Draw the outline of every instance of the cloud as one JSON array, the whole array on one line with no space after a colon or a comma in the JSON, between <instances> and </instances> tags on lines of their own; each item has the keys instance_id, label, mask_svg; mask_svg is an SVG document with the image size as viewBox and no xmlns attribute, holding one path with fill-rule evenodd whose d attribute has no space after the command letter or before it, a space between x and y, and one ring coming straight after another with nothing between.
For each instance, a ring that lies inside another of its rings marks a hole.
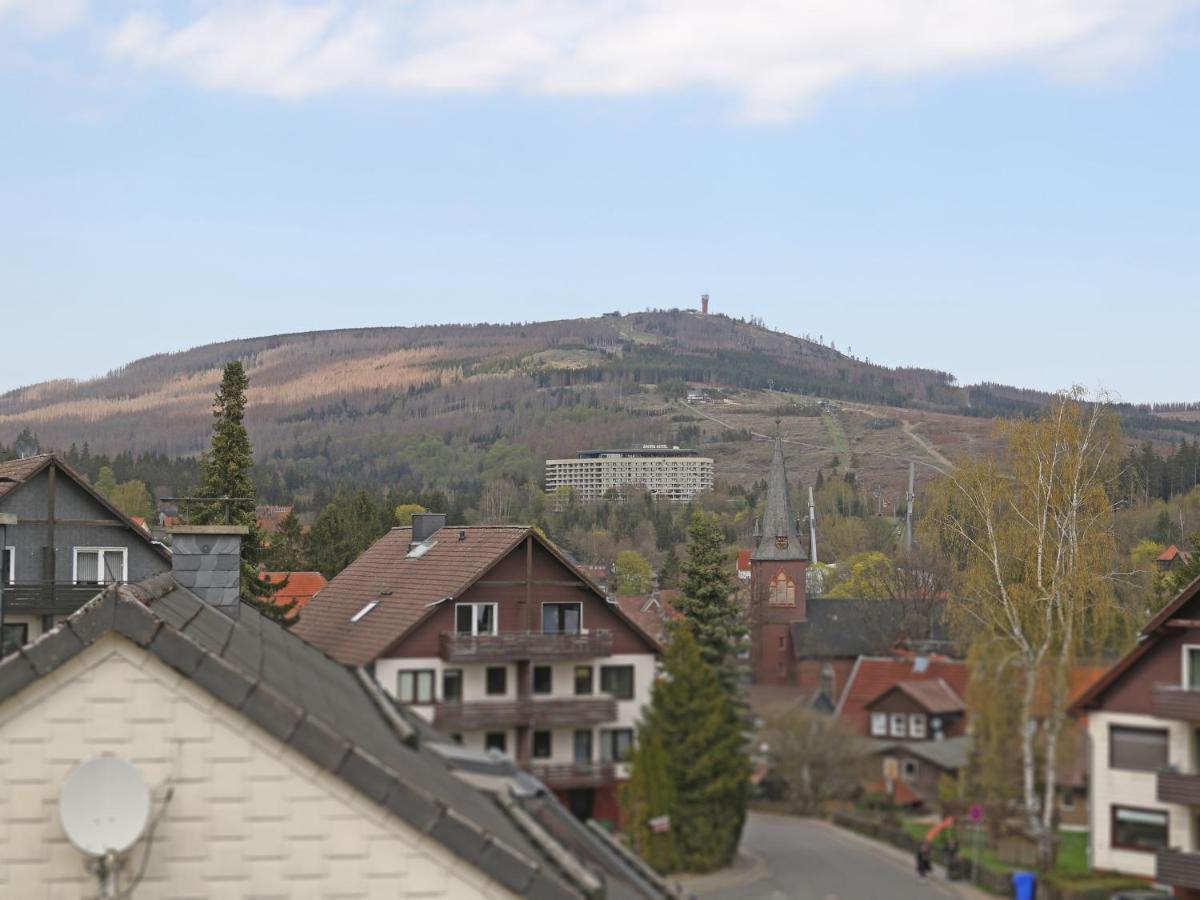
<instances>
[{"instance_id":1,"label":"cloud","mask_svg":"<svg viewBox=\"0 0 1200 900\"><path fill-rule=\"evenodd\" d=\"M138 66L174 71L202 86L296 99L346 89L478 93L513 91L529 94L599 96L662 94L700 88L734 96L746 118L763 121L791 119L829 90L860 80L904 78L949 71L1020 65L1092 78L1155 53L1170 25L1197 0L689 0L412 0L403 4L346 1L277 2L207 4L182 22L147 13L128 16L112 32L106 48L112 57Z\"/></svg>"},{"instance_id":2,"label":"cloud","mask_svg":"<svg viewBox=\"0 0 1200 900\"><path fill-rule=\"evenodd\" d=\"M35 32L43 33L61 30L76 24L83 20L88 6L87 0L0 0L0 26L7 20L14 20Z\"/></svg>"}]
</instances>

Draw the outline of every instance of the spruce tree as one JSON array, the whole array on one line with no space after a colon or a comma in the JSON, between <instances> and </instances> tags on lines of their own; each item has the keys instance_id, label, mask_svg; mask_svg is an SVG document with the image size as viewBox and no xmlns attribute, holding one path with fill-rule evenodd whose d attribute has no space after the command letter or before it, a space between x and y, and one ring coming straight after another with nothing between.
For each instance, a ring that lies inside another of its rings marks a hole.
<instances>
[{"instance_id":1,"label":"spruce tree","mask_svg":"<svg viewBox=\"0 0 1200 900\"><path fill-rule=\"evenodd\" d=\"M255 519L255 490L251 474L253 463L252 448L244 422L248 381L241 361L231 361L225 365L222 381L214 400L214 424L210 450L201 456L201 483L195 495L202 498L235 498L201 505L191 518L197 524L230 524L246 526L250 532L241 541L241 594L269 618L290 624L295 622L295 601L277 605L272 596L278 588L259 577L259 563L263 553L263 535Z\"/></svg>"},{"instance_id":2,"label":"spruce tree","mask_svg":"<svg viewBox=\"0 0 1200 900\"><path fill-rule=\"evenodd\" d=\"M703 659L719 673L722 682L731 695L737 693L738 677L737 658L740 645L746 633L742 612L734 598L735 588L733 571L726 550L722 532L715 515L696 511L688 531L687 559L683 567L682 597L675 603L676 608L691 625Z\"/></svg>"},{"instance_id":3,"label":"spruce tree","mask_svg":"<svg viewBox=\"0 0 1200 900\"><path fill-rule=\"evenodd\" d=\"M649 707L639 728L639 749L634 758L634 775L645 787L628 792L628 802L640 801L646 814L664 809L670 818L670 845L646 844L643 830L643 844L654 857L653 865L675 863L680 870L703 873L728 865L735 856L745 821L750 768L737 710L714 668L705 663L689 622L676 624L664 657L664 677L656 682ZM647 829L649 816L630 808L639 827ZM661 789L653 790L650 783L663 780ZM665 760L657 760L658 746L664 751Z\"/></svg>"},{"instance_id":4,"label":"spruce tree","mask_svg":"<svg viewBox=\"0 0 1200 900\"><path fill-rule=\"evenodd\" d=\"M672 814L675 804L675 790L668 771L668 756L660 733L652 730L643 723L639 723L637 744L631 759L632 770L630 779L621 786L619 795L633 848L652 868L663 874L674 871L677 864L672 830L656 831L651 827L651 820Z\"/></svg>"}]
</instances>

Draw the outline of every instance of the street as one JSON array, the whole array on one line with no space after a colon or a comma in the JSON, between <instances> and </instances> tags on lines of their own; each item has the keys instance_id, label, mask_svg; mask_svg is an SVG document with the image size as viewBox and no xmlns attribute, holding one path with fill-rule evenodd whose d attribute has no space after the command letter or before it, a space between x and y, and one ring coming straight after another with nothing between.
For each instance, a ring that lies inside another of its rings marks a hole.
<instances>
[{"instance_id":1,"label":"street","mask_svg":"<svg viewBox=\"0 0 1200 900\"><path fill-rule=\"evenodd\" d=\"M752 813L744 833L742 848L750 858L731 871L689 881L686 887L700 897L716 900L783 900L788 897L803 900L924 900L963 895L940 880L922 880L916 875L913 862L897 851L863 839L816 820Z\"/></svg>"}]
</instances>

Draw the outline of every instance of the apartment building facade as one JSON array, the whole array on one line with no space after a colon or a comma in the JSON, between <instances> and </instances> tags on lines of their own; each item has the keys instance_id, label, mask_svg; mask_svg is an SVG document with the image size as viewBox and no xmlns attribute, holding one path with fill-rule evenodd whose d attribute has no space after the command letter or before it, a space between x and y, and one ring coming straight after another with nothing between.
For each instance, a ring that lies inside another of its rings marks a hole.
<instances>
[{"instance_id":1,"label":"apartment building facade","mask_svg":"<svg viewBox=\"0 0 1200 900\"><path fill-rule=\"evenodd\" d=\"M713 459L699 455L698 451L663 445L644 445L639 448L582 451L574 458L546 460L546 490L553 495L563 489L570 489L580 501L589 502L612 496L622 496L630 490L645 490L657 497L680 503L687 503L696 493L711 490L713 485Z\"/></svg>"},{"instance_id":2,"label":"apartment building facade","mask_svg":"<svg viewBox=\"0 0 1200 900\"><path fill-rule=\"evenodd\" d=\"M501 751L544 782L578 817L617 821L616 788L629 775L625 762L633 743L637 718L650 699L659 645L545 539L527 527L445 527L443 515L415 515L413 527L393 529L310 600L295 631L346 665L367 666L392 696L469 749Z\"/></svg>"}]
</instances>

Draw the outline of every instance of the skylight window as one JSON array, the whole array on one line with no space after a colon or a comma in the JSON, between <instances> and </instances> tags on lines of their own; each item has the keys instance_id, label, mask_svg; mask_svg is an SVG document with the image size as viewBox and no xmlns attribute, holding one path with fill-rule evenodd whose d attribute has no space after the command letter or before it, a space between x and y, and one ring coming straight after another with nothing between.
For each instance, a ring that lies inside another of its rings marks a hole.
<instances>
[{"instance_id":1,"label":"skylight window","mask_svg":"<svg viewBox=\"0 0 1200 900\"><path fill-rule=\"evenodd\" d=\"M356 613L350 618L350 623L357 623L362 619L381 602L377 599L368 602Z\"/></svg>"},{"instance_id":2,"label":"skylight window","mask_svg":"<svg viewBox=\"0 0 1200 900\"><path fill-rule=\"evenodd\" d=\"M423 542L410 549L406 557L415 559L421 557L427 553L436 543L436 541L429 541L427 542Z\"/></svg>"}]
</instances>

